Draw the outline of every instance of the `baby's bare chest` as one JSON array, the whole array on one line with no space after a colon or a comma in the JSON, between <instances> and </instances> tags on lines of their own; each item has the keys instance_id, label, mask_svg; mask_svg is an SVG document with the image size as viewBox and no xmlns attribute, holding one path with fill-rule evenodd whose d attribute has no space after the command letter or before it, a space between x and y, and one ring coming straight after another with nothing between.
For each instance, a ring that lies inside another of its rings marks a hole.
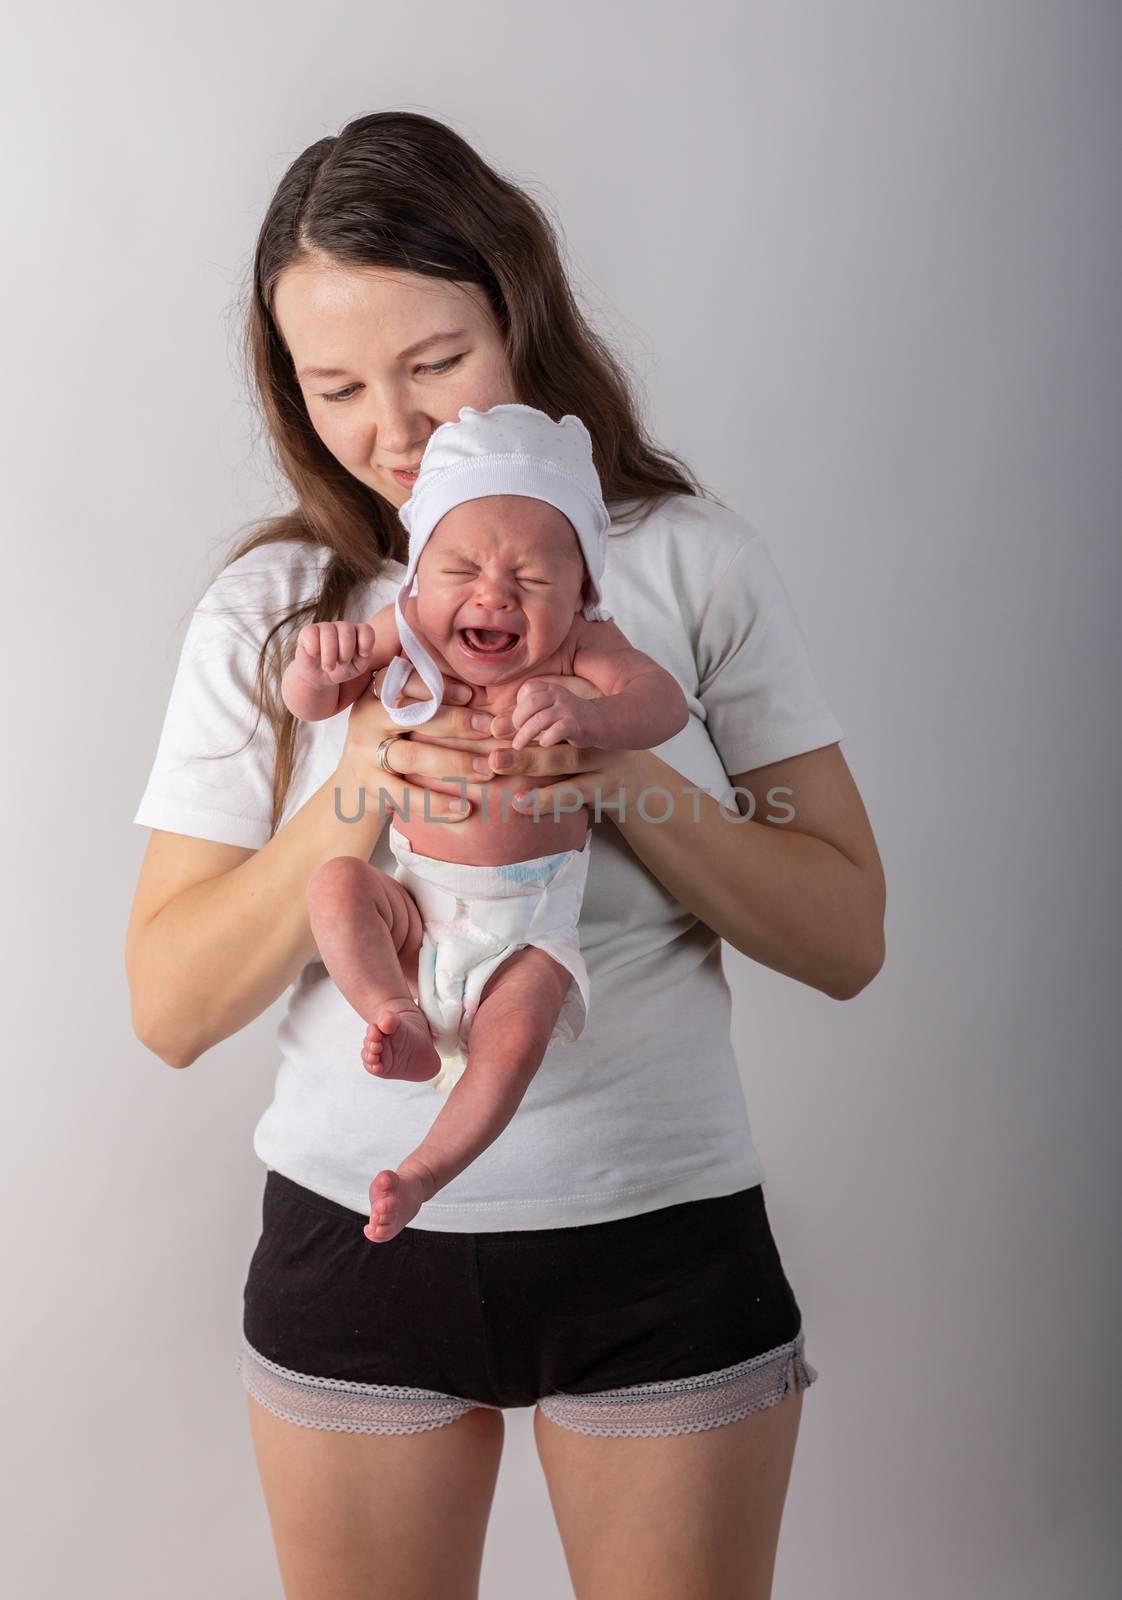
<instances>
[{"instance_id":1,"label":"baby's bare chest","mask_svg":"<svg viewBox=\"0 0 1122 1600\"><path fill-rule=\"evenodd\" d=\"M493 716L513 710L522 685L544 677L573 677L572 652L567 652L562 648L531 671L516 679L496 685L469 685L472 689L471 712ZM510 736L469 740L456 738L446 734L437 738L431 737L427 740L422 726L410 731L411 738L427 742L433 742L459 749L469 748L478 753L510 744ZM457 676L446 668L451 676Z\"/></svg>"}]
</instances>

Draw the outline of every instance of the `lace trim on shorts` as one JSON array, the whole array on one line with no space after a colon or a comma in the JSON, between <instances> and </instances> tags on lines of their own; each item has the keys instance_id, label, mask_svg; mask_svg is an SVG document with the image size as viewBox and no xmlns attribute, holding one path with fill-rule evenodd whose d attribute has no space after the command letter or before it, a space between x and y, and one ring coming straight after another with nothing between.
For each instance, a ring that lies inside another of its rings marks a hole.
<instances>
[{"instance_id":1,"label":"lace trim on shorts","mask_svg":"<svg viewBox=\"0 0 1122 1600\"><path fill-rule=\"evenodd\" d=\"M819 1375L804 1356L804 1335L801 1329L793 1341L729 1367L683 1379L641 1384L584 1395L553 1394L540 1399L537 1406L548 1419L577 1432L596 1435L637 1436L675 1435L711 1429L767 1407L815 1382ZM246 1392L280 1419L305 1427L355 1433L410 1434L445 1426L477 1407L500 1410L498 1406L425 1389L330 1379L299 1373L276 1364L256 1351L243 1336L238 1366Z\"/></svg>"},{"instance_id":2,"label":"lace trim on shorts","mask_svg":"<svg viewBox=\"0 0 1122 1600\"><path fill-rule=\"evenodd\" d=\"M809 1387L819 1376L804 1356L804 1334L802 1328L792 1341L730 1367L683 1379L640 1384L592 1394L570 1395L559 1393L542 1398L537 1407L550 1420L576 1432L594 1435L629 1436L675 1435L696 1432L733 1422L752 1412L769 1407L793 1392Z\"/></svg>"},{"instance_id":3,"label":"lace trim on shorts","mask_svg":"<svg viewBox=\"0 0 1122 1600\"><path fill-rule=\"evenodd\" d=\"M250 1345L242 1333L242 1351L237 1363L245 1390L277 1418L305 1427L352 1433L411 1434L438 1428L458 1419L481 1403L420 1388L372 1384L307 1375L285 1368L264 1357Z\"/></svg>"}]
</instances>

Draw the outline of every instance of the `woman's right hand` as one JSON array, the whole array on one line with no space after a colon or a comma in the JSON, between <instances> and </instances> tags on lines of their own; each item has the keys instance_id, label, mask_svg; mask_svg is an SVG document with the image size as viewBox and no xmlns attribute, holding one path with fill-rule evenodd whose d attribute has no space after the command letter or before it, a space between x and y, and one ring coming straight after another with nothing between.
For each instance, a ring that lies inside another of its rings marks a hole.
<instances>
[{"instance_id":1,"label":"woman's right hand","mask_svg":"<svg viewBox=\"0 0 1122 1600\"><path fill-rule=\"evenodd\" d=\"M473 749L461 750L427 740L447 737L492 745L489 714L482 728L472 727L473 707L452 702L470 697L471 689L456 678L444 675L444 699L438 711L423 725L426 741L414 740L392 719L382 702L368 688L350 707L344 745L337 768L337 776L349 786L363 787L369 799L383 789L389 802L401 809L426 806L424 791L429 790L427 815L459 821L471 814L482 780L472 767ZM399 695L399 700L430 700L430 690L414 670ZM399 741L386 748L392 772L385 771L376 760L378 745L393 732ZM464 785L448 779L466 779L466 808L458 813L455 809L465 797ZM373 676L384 678L386 669L381 667Z\"/></svg>"}]
</instances>

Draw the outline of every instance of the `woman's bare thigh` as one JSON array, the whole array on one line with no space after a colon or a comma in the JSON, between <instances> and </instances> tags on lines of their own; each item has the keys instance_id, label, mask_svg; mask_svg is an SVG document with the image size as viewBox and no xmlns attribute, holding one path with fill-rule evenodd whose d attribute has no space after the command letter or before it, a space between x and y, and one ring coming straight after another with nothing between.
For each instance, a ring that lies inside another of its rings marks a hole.
<instances>
[{"instance_id":1,"label":"woman's bare thigh","mask_svg":"<svg viewBox=\"0 0 1122 1600\"><path fill-rule=\"evenodd\" d=\"M412 1435L353 1434L306 1428L279 1419L247 1395L251 1433L286 1600L371 1600L384 1595L397 1600L476 1600L487 1524L499 1467L505 1426L501 1412L479 1408L441 1427Z\"/></svg>"},{"instance_id":2,"label":"woman's bare thigh","mask_svg":"<svg viewBox=\"0 0 1122 1600\"><path fill-rule=\"evenodd\" d=\"M648 1437L589 1436L567 1429L534 1410L534 1434L577 1600L744 1600L769 1600L781 1519L801 1414L802 1392L797 1392L735 1422L690 1434Z\"/></svg>"}]
</instances>

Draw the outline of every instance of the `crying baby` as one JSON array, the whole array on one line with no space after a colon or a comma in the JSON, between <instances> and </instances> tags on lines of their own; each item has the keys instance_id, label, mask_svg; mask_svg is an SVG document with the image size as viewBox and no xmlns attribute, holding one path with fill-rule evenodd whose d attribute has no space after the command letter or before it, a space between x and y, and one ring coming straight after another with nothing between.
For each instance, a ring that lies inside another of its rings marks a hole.
<instances>
[{"instance_id":1,"label":"crying baby","mask_svg":"<svg viewBox=\"0 0 1122 1600\"><path fill-rule=\"evenodd\" d=\"M398 514L410 537L408 569L395 600L363 623L325 622L303 626L281 684L285 704L305 722L342 713L386 668L379 693L389 717L413 740L442 704L446 677L472 686L471 716L489 716L491 733L518 748L559 744L614 752L655 748L682 729L689 718L684 693L673 676L628 642L604 604L602 586L609 521L585 426L572 414L557 422L525 404L499 404L483 412L467 406L431 434L411 496ZM482 805L456 826L397 810L387 838L396 866L390 874L354 857L335 857L315 871L306 890L312 932L328 973L367 1026L361 1054L367 1071L383 1079L425 1083L447 1096L419 1147L371 1180L367 1238L378 1244L392 1239L430 1199L498 1138L515 1113L551 1042L573 1042L585 1027L591 995L577 927L592 847L588 806L575 788L576 807L520 810L511 799L527 780L480 775ZM428 691L429 699L401 699L414 672ZM442 736L440 744L479 751L479 742ZM382 755L392 772L393 744Z\"/></svg>"}]
</instances>

